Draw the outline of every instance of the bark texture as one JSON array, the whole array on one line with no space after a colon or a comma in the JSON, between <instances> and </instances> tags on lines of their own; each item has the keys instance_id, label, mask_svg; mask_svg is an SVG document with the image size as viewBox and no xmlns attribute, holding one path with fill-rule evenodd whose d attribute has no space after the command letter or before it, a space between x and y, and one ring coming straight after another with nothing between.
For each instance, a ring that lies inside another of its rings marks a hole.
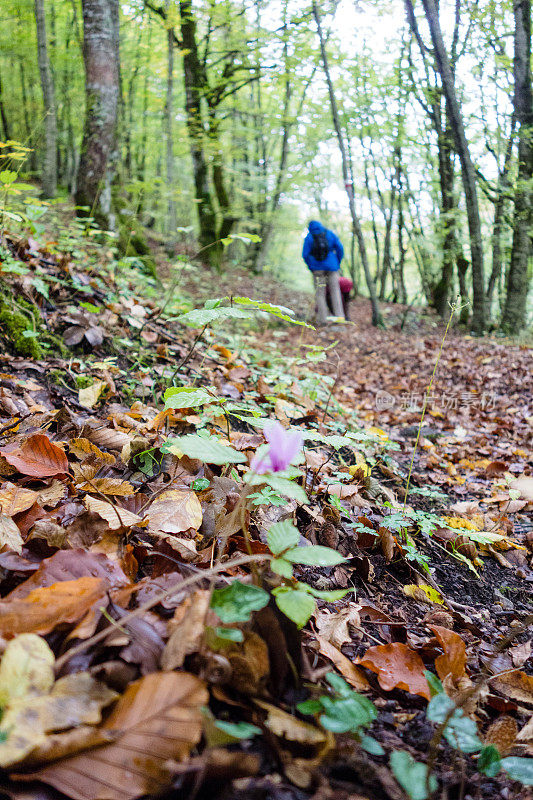
<instances>
[{"instance_id":1,"label":"bark texture","mask_svg":"<svg viewBox=\"0 0 533 800\"><path fill-rule=\"evenodd\" d=\"M100 225L107 227L114 226L111 205L111 187L116 157L116 135L120 89L119 32L119 0L82 0L83 21L84 25L83 50L86 78L86 112L82 147L77 180L76 203L89 209L85 213L96 217Z\"/></svg>"},{"instance_id":2,"label":"bark texture","mask_svg":"<svg viewBox=\"0 0 533 800\"><path fill-rule=\"evenodd\" d=\"M57 190L57 127L54 83L49 61L44 4L44 0L35 0L35 12L39 68L44 107L44 122L45 144L42 180L42 190L45 197L54 197Z\"/></svg>"},{"instance_id":3,"label":"bark texture","mask_svg":"<svg viewBox=\"0 0 533 800\"><path fill-rule=\"evenodd\" d=\"M510 333L518 333L525 325L528 288L528 269L531 250L531 229L533 221L531 181L533 170L533 110L531 64L531 0L514 0L513 5L515 23L514 40L514 111L518 126L518 174L515 198L513 240L510 266L508 276L506 298L502 320L502 328Z\"/></svg>"}]
</instances>

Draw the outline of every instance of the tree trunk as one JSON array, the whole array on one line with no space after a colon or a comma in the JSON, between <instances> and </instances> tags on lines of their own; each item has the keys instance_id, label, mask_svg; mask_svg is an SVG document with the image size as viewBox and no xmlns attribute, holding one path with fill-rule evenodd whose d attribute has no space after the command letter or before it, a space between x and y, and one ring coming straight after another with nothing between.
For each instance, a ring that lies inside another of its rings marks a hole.
<instances>
[{"instance_id":1,"label":"tree trunk","mask_svg":"<svg viewBox=\"0 0 533 800\"><path fill-rule=\"evenodd\" d=\"M513 241L510 266L507 283L507 291L502 321L502 328L509 333L516 334L525 326L528 288L528 268L531 251L532 203L531 181L533 172L533 108L531 62L531 0L513 0L513 7L515 23L514 40L514 96L513 100L515 117L519 126L518 135L518 175L515 198Z\"/></svg>"},{"instance_id":2,"label":"tree trunk","mask_svg":"<svg viewBox=\"0 0 533 800\"><path fill-rule=\"evenodd\" d=\"M316 0L313 0L312 9L317 28L323 65L327 84L331 108L333 123L337 137L341 156L343 177L348 197L353 230L357 240L361 259L369 293L372 311L372 325L377 326L383 326L383 321L379 309L374 282L370 270L364 237L355 206L353 186L350 181L350 170L338 112L337 104L333 86L321 23Z\"/></svg>"},{"instance_id":3,"label":"tree trunk","mask_svg":"<svg viewBox=\"0 0 533 800\"><path fill-rule=\"evenodd\" d=\"M498 284L502 271L502 234L505 227L505 210L507 202L506 192L509 186L509 176L513 147L514 135L516 120L513 114L510 134L506 149L503 167L499 170L496 199L494 205L494 216L492 238L492 267L487 290L487 312L490 320L492 308L494 289Z\"/></svg>"},{"instance_id":4,"label":"tree trunk","mask_svg":"<svg viewBox=\"0 0 533 800\"><path fill-rule=\"evenodd\" d=\"M174 198L174 160L173 137L173 89L174 67L174 31L170 26L167 30L167 79L165 113L166 158L166 176L168 197L167 218L167 230L172 238L176 235L177 220L176 217L176 204ZM167 14L168 12L168 0L167 1Z\"/></svg>"},{"instance_id":5,"label":"tree trunk","mask_svg":"<svg viewBox=\"0 0 533 800\"><path fill-rule=\"evenodd\" d=\"M42 190L45 197L54 197L57 190L57 126L54 84L48 54L44 0L35 0L35 12L38 53L38 61L44 105L45 149L42 179Z\"/></svg>"},{"instance_id":6,"label":"tree trunk","mask_svg":"<svg viewBox=\"0 0 533 800\"><path fill-rule=\"evenodd\" d=\"M446 116L446 126L439 125L438 134L438 160L439 178L441 197L440 229L442 248L442 270L440 279L434 288L433 297L433 304L438 314L443 318L449 314L449 299L452 288L455 259L457 252L456 229L456 205L454 191L454 171L451 132L447 113ZM440 113L437 119L441 119Z\"/></svg>"},{"instance_id":7,"label":"tree trunk","mask_svg":"<svg viewBox=\"0 0 533 800\"><path fill-rule=\"evenodd\" d=\"M210 190L208 168L205 152L205 132L202 120L202 106L206 85L205 75L199 55L196 37L196 24L193 13L191 0L180 0L181 35L183 48L183 71L185 91L185 105L187 125L189 137L198 214L200 244L209 254L212 249L217 251L210 260L218 261L220 248L217 242L217 229L216 210Z\"/></svg>"},{"instance_id":8,"label":"tree trunk","mask_svg":"<svg viewBox=\"0 0 533 800\"><path fill-rule=\"evenodd\" d=\"M456 95L453 76L449 58L444 45L437 7L434 0L422 0L430 31L437 66L441 79L451 126L455 143L455 148L460 160L463 186L465 197L470 240L473 294L473 309L472 326L475 333L482 334L486 324L483 255L481 228L479 212L475 171L472 163L461 112Z\"/></svg>"},{"instance_id":9,"label":"tree trunk","mask_svg":"<svg viewBox=\"0 0 533 800\"><path fill-rule=\"evenodd\" d=\"M85 208L84 214L94 216L103 227L112 227L114 223L111 200L111 184L115 168L118 106L120 93L119 46L119 0L82 0L84 31L83 51L86 77L86 112L82 147L77 179L76 204Z\"/></svg>"}]
</instances>

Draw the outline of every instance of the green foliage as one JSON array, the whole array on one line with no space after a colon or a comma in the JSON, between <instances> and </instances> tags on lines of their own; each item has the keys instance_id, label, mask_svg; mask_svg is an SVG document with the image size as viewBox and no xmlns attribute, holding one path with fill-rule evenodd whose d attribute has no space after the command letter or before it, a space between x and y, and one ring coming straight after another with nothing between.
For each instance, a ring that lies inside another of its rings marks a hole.
<instances>
[{"instance_id":1,"label":"green foliage","mask_svg":"<svg viewBox=\"0 0 533 800\"><path fill-rule=\"evenodd\" d=\"M220 720L216 720L214 723L215 727L237 740L243 740L251 738L262 733L261 729L252 724L244 722L233 723Z\"/></svg>"},{"instance_id":2,"label":"green foliage","mask_svg":"<svg viewBox=\"0 0 533 800\"><path fill-rule=\"evenodd\" d=\"M213 591L211 602L211 607L219 617L223 623L245 622L250 618L250 614L265 607L269 601L269 594L258 586L244 584L236 579L228 586Z\"/></svg>"},{"instance_id":3,"label":"green foliage","mask_svg":"<svg viewBox=\"0 0 533 800\"><path fill-rule=\"evenodd\" d=\"M216 403L223 402L223 399L218 399L202 388L186 387L171 387L164 392L165 409L179 409L192 408L215 402Z\"/></svg>"},{"instance_id":4,"label":"green foliage","mask_svg":"<svg viewBox=\"0 0 533 800\"><path fill-rule=\"evenodd\" d=\"M521 782L524 786L533 786L533 758L507 757L501 760L501 766L507 773L511 779Z\"/></svg>"},{"instance_id":5,"label":"green foliage","mask_svg":"<svg viewBox=\"0 0 533 800\"><path fill-rule=\"evenodd\" d=\"M428 788L427 765L415 761L410 754L405 751L395 751L391 754L390 761L390 765L394 775L397 780L412 800L427 800L428 796ZM437 781L432 774L429 778L429 789L431 793L435 792L437 788Z\"/></svg>"},{"instance_id":6,"label":"green foliage","mask_svg":"<svg viewBox=\"0 0 533 800\"><path fill-rule=\"evenodd\" d=\"M290 548L295 546L299 542L300 534L297 528L289 521L283 521L272 525L269 530L267 536L267 543L272 553L277 556Z\"/></svg>"},{"instance_id":7,"label":"green foliage","mask_svg":"<svg viewBox=\"0 0 533 800\"><path fill-rule=\"evenodd\" d=\"M186 455L190 458L194 458L199 459L209 464L213 464L222 465L234 463L242 463L246 461L246 457L241 453L228 446L224 445L217 437L208 437L192 434L188 434L180 437L169 438L161 448L163 452L169 452L179 456Z\"/></svg>"},{"instance_id":8,"label":"green foliage","mask_svg":"<svg viewBox=\"0 0 533 800\"><path fill-rule=\"evenodd\" d=\"M295 623L298 628L302 628L308 621L316 609L316 603L311 594L303 589L292 589L283 585L282 587L276 587L272 592L275 598L276 605L285 615Z\"/></svg>"},{"instance_id":9,"label":"green foliage","mask_svg":"<svg viewBox=\"0 0 533 800\"><path fill-rule=\"evenodd\" d=\"M333 690L333 695L327 694L298 704L297 709L303 714L319 715L319 720L322 727L335 733L352 733L368 751L378 755L383 755L384 751L379 744L365 733L365 729L369 727L377 717L377 711L373 703L366 697L353 691L343 678L335 673L328 673L325 678Z\"/></svg>"},{"instance_id":10,"label":"green foliage","mask_svg":"<svg viewBox=\"0 0 533 800\"><path fill-rule=\"evenodd\" d=\"M264 486L259 492L252 493L248 496L254 506L267 505L271 505L277 507L281 507L287 505L287 500L278 494L268 486Z\"/></svg>"}]
</instances>

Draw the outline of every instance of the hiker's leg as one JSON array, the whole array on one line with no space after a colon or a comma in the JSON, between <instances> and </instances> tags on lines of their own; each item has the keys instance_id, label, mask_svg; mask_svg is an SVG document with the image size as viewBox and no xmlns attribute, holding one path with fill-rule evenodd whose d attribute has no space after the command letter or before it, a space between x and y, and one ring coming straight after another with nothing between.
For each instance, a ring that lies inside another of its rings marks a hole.
<instances>
[{"instance_id":1,"label":"hiker's leg","mask_svg":"<svg viewBox=\"0 0 533 800\"><path fill-rule=\"evenodd\" d=\"M344 314L346 321L350 321L350 311L349 306L350 298L350 294L351 293L347 292L346 293L342 293L342 299L344 310Z\"/></svg>"},{"instance_id":2,"label":"hiker's leg","mask_svg":"<svg viewBox=\"0 0 533 800\"><path fill-rule=\"evenodd\" d=\"M317 313L317 320L319 324L325 324L328 315L328 311L326 301L326 284L327 280L325 271L313 271L313 277L315 286Z\"/></svg>"},{"instance_id":3,"label":"hiker's leg","mask_svg":"<svg viewBox=\"0 0 533 800\"><path fill-rule=\"evenodd\" d=\"M332 307L334 316L344 318L344 311L339 282L339 271L331 271L327 273L327 278Z\"/></svg>"}]
</instances>

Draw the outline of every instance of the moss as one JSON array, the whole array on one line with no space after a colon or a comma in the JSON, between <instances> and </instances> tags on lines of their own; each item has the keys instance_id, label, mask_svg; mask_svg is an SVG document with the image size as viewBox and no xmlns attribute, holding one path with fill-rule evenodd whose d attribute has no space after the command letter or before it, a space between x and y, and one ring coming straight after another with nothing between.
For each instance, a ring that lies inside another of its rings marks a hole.
<instances>
[{"instance_id":1,"label":"moss","mask_svg":"<svg viewBox=\"0 0 533 800\"><path fill-rule=\"evenodd\" d=\"M40 359L43 355L43 351L35 338L23 336L26 331L33 331L32 325L27 317L19 311L8 308L6 303L0 301L0 329L4 337L7 339L9 347L15 354L35 359Z\"/></svg>"},{"instance_id":2,"label":"moss","mask_svg":"<svg viewBox=\"0 0 533 800\"><path fill-rule=\"evenodd\" d=\"M71 354L70 350L65 344L62 337L47 331L40 334L39 338L42 343L47 346L47 353L57 353L63 358L68 358Z\"/></svg>"},{"instance_id":3,"label":"moss","mask_svg":"<svg viewBox=\"0 0 533 800\"><path fill-rule=\"evenodd\" d=\"M90 386L94 383L94 379L90 376L81 374L82 375L76 375L75 379L76 381L76 385L81 389L86 388Z\"/></svg>"}]
</instances>

